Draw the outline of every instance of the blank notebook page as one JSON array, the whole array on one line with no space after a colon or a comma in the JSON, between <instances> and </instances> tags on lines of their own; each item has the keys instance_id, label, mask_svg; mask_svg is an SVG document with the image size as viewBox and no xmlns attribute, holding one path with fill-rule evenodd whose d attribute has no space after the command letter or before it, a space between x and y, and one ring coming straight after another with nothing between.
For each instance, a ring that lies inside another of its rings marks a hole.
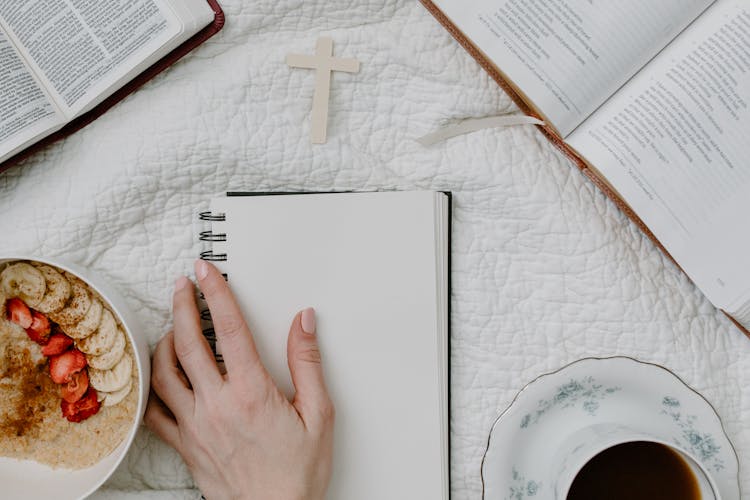
<instances>
[{"instance_id":1,"label":"blank notebook page","mask_svg":"<svg viewBox=\"0 0 750 500\"><path fill-rule=\"evenodd\" d=\"M317 329L327 384L336 408L334 471L328 498L341 500L448 499L447 432L445 265L439 249L445 247L443 194L431 192L388 192L226 197L212 200L211 212L226 214L226 221L211 224L213 233L226 233L227 241L214 243L214 253L227 253L227 261L217 263L227 277L253 332L260 354L271 375L287 395L293 394L286 358L286 340L293 316L306 306L316 307Z\"/></svg>"}]
</instances>

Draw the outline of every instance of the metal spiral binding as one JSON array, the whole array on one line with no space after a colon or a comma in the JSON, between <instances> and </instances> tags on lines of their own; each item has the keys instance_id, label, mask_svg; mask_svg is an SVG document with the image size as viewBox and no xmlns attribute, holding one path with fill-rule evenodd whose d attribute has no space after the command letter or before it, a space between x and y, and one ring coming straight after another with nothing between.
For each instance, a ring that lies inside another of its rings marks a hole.
<instances>
[{"instance_id":1,"label":"metal spiral binding","mask_svg":"<svg viewBox=\"0 0 750 500\"><path fill-rule=\"evenodd\" d=\"M212 348L214 348L216 343L216 337L214 328L207 328L203 330L203 333Z\"/></svg>"},{"instance_id":2,"label":"metal spiral binding","mask_svg":"<svg viewBox=\"0 0 750 500\"><path fill-rule=\"evenodd\" d=\"M209 308L205 307L200 310L200 315L201 321L205 323L203 333L211 348L218 363L223 363L223 356L216 351L216 334L211 322L211 317ZM226 233L216 233L210 230L201 231L199 235L199 240L203 242L223 242L227 241L227 237ZM201 260L216 262L222 262L227 260L227 253L214 253L212 249L201 251L200 256ZM213 213L209 211L204 211L199 214L199 220L205 222L226 222L226 215L221 213ZM205 302L205 297L203 293L200 293L200 300ZM223 274L224 280L228 279L227 275Z\"/></svg>"},{"instance_id":3,"label":"metal spiral binding","mask_svg":"<svg viewBox=\"0 0 750 500\"><path fill-rule=\"evenodd\" d=\"M199 241L214 242L221 242L226 241L226 233L214 233L209 230L207 231L202 231L199 236Z\"/></svg>"},{"instance_id":4,"label":"metal spiral binding","mask_svg":"<svg viewBox=\"0 0 750 500\"><path fill-rule=\"evenodd\" d=\"M226 215L221 213L215 214L209 211L204 211L199 214L199 220L203 221L214 222L222 222L226 221Z\"/></svg>"},{"instance_id":5,"label":"metal spiral binding","mask_svg":"<svg viewBox=\"0 0 750 500\"><path fill-rule=\"evenodd\" d=\"M213 250L207 250L200 253L200 257L202 260L209 261L227 261L227 253L214 253Z\"/></svg>"}]
</instances>

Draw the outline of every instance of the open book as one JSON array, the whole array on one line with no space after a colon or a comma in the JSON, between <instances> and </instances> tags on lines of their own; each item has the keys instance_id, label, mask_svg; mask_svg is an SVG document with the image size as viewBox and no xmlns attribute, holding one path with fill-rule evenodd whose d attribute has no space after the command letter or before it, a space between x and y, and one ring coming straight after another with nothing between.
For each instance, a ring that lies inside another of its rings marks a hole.
<instances>
[{"instance_id":1,"label":"open book","mask_svg":"<svg viewBox=\"0 0 750 500\"><path fill-rule=\"evenodd\" d=\"M425 5L509 92L523 110L546 121L543 130L676 261L713 304L722 309L746 330L750 327L750 234L746 220L750 205L750 4L745 0L630 0L622 3L593 0L422 0Z\"/></svg>"},{"instance_id":2,"label":"open book","mask_svg":"<svg viewBox=\"0 0 750 500\"><path fill-rule=\"evenodd\" d=\"M201 213L201 220L210 221L210 230L201 231L201 239L212 244L201 257L215 262L225 275L250 326L263 363L286 396L294 393L287 362L286 346L290 322L296 312L311 305L316 308L317 330L328 389L336 408L333 475L328 497L332 500L449 499L448 391L450 196L440 192L374 192L356 193L250 195L237 193L211 200L211 213ZM207 338L215 346L215 336L207 329Z\"/></svg>"},{"instance_id":3,"label":"open book","mask_svg":"<svg viewBox=\"0 0 750 500\"><path fill-rule=\"evenodd\" d=\"M214 22L220 10L214 1L211 6L206 0L135 0L124 2L120 0L0 0L0 171L3 162L73 122L89 115L89 121L95 118L95 108L112 95L172 53L175 59L182 55L173 52ZM206 38L221 27L217 26Z\"/></svg>"}]
</instances>

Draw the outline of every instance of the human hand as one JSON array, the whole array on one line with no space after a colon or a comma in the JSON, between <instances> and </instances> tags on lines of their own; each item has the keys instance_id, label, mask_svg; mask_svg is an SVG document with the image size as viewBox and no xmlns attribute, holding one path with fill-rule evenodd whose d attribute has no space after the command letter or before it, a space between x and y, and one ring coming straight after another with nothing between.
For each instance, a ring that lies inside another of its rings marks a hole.
<instances>
[{"instance_id":1,"label":"human hand","mask_svg":"<svg viewBox=\"0 0 750 500\"><path fill-rule=\"evenodd\" d=\"M331 474L334 410L325 385L315 333L315 312L310 308L295 315L290 329L287 346L288 363L296 393L291 403L278 389L262 364L249 329L224 278L214 266L199 260L195 266L196 277L208 304L227 370L225 376L220 373L200 326L200 319L191 282L183 276L176 281L173 301L174 329L159 342L154 353L151 384L153 388L145 416L147 426L178 451L185 461L196 483L208 500L225 499L323 500Z\"/></svg>"}]
</instances>

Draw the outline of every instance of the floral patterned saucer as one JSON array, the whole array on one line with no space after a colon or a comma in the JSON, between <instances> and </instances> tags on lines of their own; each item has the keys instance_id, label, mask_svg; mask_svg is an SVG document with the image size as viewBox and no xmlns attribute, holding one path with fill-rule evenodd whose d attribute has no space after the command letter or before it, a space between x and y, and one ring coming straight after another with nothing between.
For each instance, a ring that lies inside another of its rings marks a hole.
<instances>
[{"instance_id":1,"label":"floral patterned saucer","mask_svg":"<svg viewBox=\"0 0 750 500\"><path fill-rule=\"evenodd\" d=\"M581 359L552 373L541 376L522 389L508 408L498 417L491 431L481 469L484 500L536 500L560 498L559 476L573 454L590 443L581 443L567 452L571 439L595 429L627 429L631 432L674 447L699 464L720 500L740 500L738 458L717 414L709 402L670 371L660 366L623 357ZM599 433L604 440L613 432Z\"/></svg>"}]
</instances>

